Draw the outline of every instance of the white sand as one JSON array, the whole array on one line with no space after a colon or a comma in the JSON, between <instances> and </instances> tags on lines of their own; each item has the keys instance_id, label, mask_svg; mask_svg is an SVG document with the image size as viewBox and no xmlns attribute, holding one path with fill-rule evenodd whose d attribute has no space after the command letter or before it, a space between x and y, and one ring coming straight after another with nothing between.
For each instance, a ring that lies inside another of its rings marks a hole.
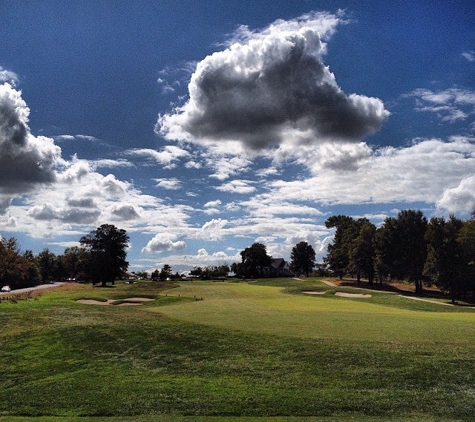
<instances>
[{"instance_id":1,"label":"white sand","mask_svg":"<svg viewBox=\"0 0 475 422\"><path fill-rule=\"evenodd\" d=\"M369 294L357 294L341 292L336 292L335 295L337 296L351 298L369 298L373 296Z\"/></svg>"},{"instance_id":2,"label":"white sand","mask_svg":"<svg viewBox=\"0 0 475 422\"><path fill-rule=\"evenodd\" d=\"M155 299L147 298L134 297L132 298L123 299L124 302L113 306L135 306L143 304L140 302L152 301ZM83 304L98 305L111 305L115 300L100 301L89 299L82 299L76 301Z\"/></svg>"}]
</instances>

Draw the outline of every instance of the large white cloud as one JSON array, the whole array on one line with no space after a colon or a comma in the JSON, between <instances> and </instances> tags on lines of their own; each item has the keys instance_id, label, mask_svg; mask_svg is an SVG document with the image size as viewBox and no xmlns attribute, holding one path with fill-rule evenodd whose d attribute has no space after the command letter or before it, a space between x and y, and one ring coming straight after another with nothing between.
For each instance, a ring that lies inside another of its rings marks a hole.
<instances>
[{"instance_id":1,"label":"large white cloud","mask_svg":"<svg viewBox=\"0 0 475 422\"><path fill-rule=\"evenodd\" d=\"M154 236L147 244L142 250L142 252L151 253L163 252L170 251L177 251L182 250L186 248L186 242L179 240L175 242L175 236L169 233L159 233Z\"/></svg>"},{"instance_id":2,"label":"large white cloud","mask_svg":"<svg viewBox=\"0 0 475 422\"><path fill-rule=\"evenodd\" d=\"M328 165L320 163L312 167L313 175L302 180L279 180L268 184L269 192L256 198L256 202L263 202L277 198L293 202L314 201L325 204L356 204L373 203L388 204L393 202L408 203L422 202L428 204L435 204L439 201L439 205L453 211L464 212L470 211L470 202L467 198L475 165L475 144L471 138L458 136L446 141L439 139L419 139L411 145L401 148L387 147L365 153L367 146L360 146L362 154L354 154L357 158L351 171L344 171L338 166ZM449 207L449 200L457 193L465 192L464 200L454 201ZM316 158L310 154L299 158L306 163Z\"/></svg>"},{"instance_id":3,"label":"large white cloud","mask_svg":"<svg viewBox=\"0 0 475 422\"><path fill-rule=\"evenodd\" d=\"M312 13L290 21L277 21L261 31L252 32L244 27L224 50L211 55L199 62L189 84L189 100L182 106L159 118L157 129L168 139L206 143L233 142L239 141L247 148L257 150L285 143L313 144L328 141L358 141L379 129L388 115L381 100L355 94L346 95L338 86L333 75L321 59L325 49L325 43L342 21L342 16L325 13Z\"/></svg>"},{"instance_id":4,"label":"large white cloud","mask_svg":"<svg viewBox=\"0 0 475 422\"><path fill-rule=\"evenodd\" d=\"M28 124L29 108L21 96L21 92L12 87L9 83L5 82L0 87L0 195L2 195L4 205L8 202L6 198L20 195L31 191L39 185L51 183L56 181L55 166L61 162L61 149L55 145L53 140L42 136L36 137L31 134Z\"/></svg>"},{"instance_id":5,"label":"large white cloud","mask_svg":"<svg viewBox=\"0 0 475 422\"><path fill-rule=\"evenodd\" d=\"M445 190L443 194L437 203L439 209L452 213L466 212L467 213L475 211L475 176L470 176L461 180L458 186Z\"/></svg>"}]
</instances>

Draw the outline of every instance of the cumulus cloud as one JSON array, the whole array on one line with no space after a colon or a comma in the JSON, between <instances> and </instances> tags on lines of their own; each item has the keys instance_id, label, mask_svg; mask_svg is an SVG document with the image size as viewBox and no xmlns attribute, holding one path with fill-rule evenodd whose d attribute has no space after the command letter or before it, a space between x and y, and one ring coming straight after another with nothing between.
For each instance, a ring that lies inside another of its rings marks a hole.
<instances>
[{"instance_id":1,"label":"cumulus cloud","mask_svg":"<svg viewBox=\"0 0 475 422\"><path fill-rule=\"evenodd\" d=\"M337 169L316 167L312 176L301 180L278 180L270 182L267 187L271 191L257 198L262 201L265 197L291 201L315 201L326 204L351 204L400 202L407 203L416 202L437 203L446 190L459 185L460 181L472 177L475 166L475 144L471 138L463 137L453 137L448 141L437 139L419 139L409 146L401 148L387 147L376 150L359 164L358 168L352 172L343 172Z\"/></svg>"},{"instance_id":2,"label":"cumulus cloud","mask_svg":"<svg viewBox=\"0 0 475 422\"><path fill-rule=\"evenodd\" d=\"M168 139L207 143L232 142L239 141L247 148L258 150L288 142L295 144L313 144L325 141L358 141L379 129L388 115L381 100L355 94L346 95L338 86L334 76L322 60L326 47L325 43L343 21L342 16L325 13L312 13L290 21L279 20L260 31L253 32L242 26L225 50L212 54L198 63L189 83L189 100L171 113L160 116L156 129Z\"/></svg>"},{"instance_id":3,"label":"cumulus cloud","mask_svg":"<svg viewBox=\"0 0 475 422\"><path fill-rule=\"evenodd\" d=\"M36 137L31 134L28 126L29 108L21 96L21 92L15 89L8 83L3 83L0 87L0 193L5 195L19 195L31 191L38 185L50 183L56 181L55 167L61 160L61 149L55 145L53 140L42 136Z\"/></svg>"},{"instance_id":4,"label":"cumulus cloud","mask_svg":"<svg viewBox=\"0 0 475 422\"><path fill-rule=\"evenodd\" d=\"M8 82L10 85L15 86L18 80L18 75L14 72L4 69L1 65L0 67L0 83Z\"/></svg>"},{"instance_id":5,"label":"cumulus cloud","mask_svg":"<svg viewBox=\"0 0 475 422\"><path fill-rule=\"evenodd\" d=\"M80 208L58 208L50 203L45 203L41 205L36 205L29 209L28 214L36 220L42 220L48 222L54 220L56 220L71 224L93 224L100 215L100 211L94 209L92 210Z\"/></svg>"},{"instance_id":6,"label":"cumulus cloud","mask_svg":"<svg viewBox=\"0 0 475 422\"><path fill-rule=\"evenodd\" d=\"M211 201L210 201L204 204L204 209L205 207L204 213L208 215L217 214L221 212L219 208L222 204L222 201L218 199L219 200Z\"/></svg>"},{"instance_id":7,"label":"cumulus cloud","mask_svg":"<svg viewBox=\"0 0 475 422\"><path fill-rule=\"evenodd\" d=\"M111 213L116 219L121 220L132 220L140 218L140 212L137 207L129 204L114 204L111 208Z\"/></svg>"},{"instance_id":8,"label":"cumulus cloud","mask_svg":"<svg viewBox=\"0 0 475 422\"><path fill-rule=\"evenodd\" d=\"M229 222L225 219L212 219L204 224L201 228L198 236L203 239L210 241L214 241L219 240L223 237L224 233L223 234L223 229Z\"/></svg>"},{"instance_id":9,"label":"cumulus cloud","mask_svg":"<svg viewBox=\"0 0 475 422\"><path fill-rule=\"evenodd\" d=\"M234 175L246 172L251 164L251 161L244 157L240 156L216 156L212 155L207 157L207 163L209 167L216 169L215 173L211 174L209 178L214 178L218 180L224 180Z\"/></svg>"},{"instance_id":10,"label":"cumulus cloud","mask_svg":"<svg viewBox=\"0 0 475 422\"><path fill-rule=\"evenodd\" d=\"M152 238L142 250L142 252L151 253L163 252L172 251L177 251L182 250L186 248L186 242L182 241L175 241L175 236L168 233L159 233Z\"/></svg>"},{"instance_id":11,"label":"cumulus cloud","mask_svg":"<svg viewBox=\"0 0 475 422\"><path fill-rule=\"evenodd\" d=\"M461 180L458 186L445 190L443 194L437 203L437 207L440 209L450 213L457 213L461 212L468 213L475 211L475 176L471 176Z\"/></svg>"}]
</instances>

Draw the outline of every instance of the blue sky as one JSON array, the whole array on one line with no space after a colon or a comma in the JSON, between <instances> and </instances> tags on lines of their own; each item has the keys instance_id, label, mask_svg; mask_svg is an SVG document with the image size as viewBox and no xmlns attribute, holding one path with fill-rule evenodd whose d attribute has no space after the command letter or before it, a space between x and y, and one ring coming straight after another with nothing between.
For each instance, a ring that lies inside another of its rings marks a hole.
<instances>
[{"instance_id":1,"label":"blue sky","mask_svg":"<svg viewBox=\"0 0 475 422\"><path fill-rule=\"evenodd\" d=\"M256 241L266 244L270 255L288 259L293 246L302 240L311 243L321 260L333 233L324 227L325 220L336 213L368 218L377 225L403 208L421 209L427 217L453 214L466 219L475 208L475 4L470 1L227 1L5 1L0 4L0 236L17 238L23 250L30 249L37 253L46 248L59 254L101 224L110 223L127 230L132 242L128 255L131 270L148 270L168 264L175 270L240 261L239 252Z\"/></svg>"}]
</instances>

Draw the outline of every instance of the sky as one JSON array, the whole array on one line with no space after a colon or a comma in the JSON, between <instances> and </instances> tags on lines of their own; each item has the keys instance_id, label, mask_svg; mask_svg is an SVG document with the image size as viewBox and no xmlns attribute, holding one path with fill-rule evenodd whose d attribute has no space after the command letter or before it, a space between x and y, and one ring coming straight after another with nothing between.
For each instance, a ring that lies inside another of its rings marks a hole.
<instances>
[{"instance_id":1,"label":"sky","mask_svg":"<svg viewBox=\"0 0 475 422\"><path fill-rule=\"evenodd\" d=\"M357 218L366 217L378 226L404 209L422 210L427 218L454 215L467 220L475 207L475 3L471 1L405 1L230 0L56 1L2 0L0 7L0 237L16 238L21 249L40 253L44 248L61 255L67 247L78 246L80 238L103 224L113 224L129 233L129 271L149 271L167 264L180 273L196 266L223 265L241 261L240 251L256 242L264 243L270 256L289 260L292 247L304 240L313 246L321 262L334 233L324 226L329 216L343 214Z\"/></svg>"}]
</instances>

